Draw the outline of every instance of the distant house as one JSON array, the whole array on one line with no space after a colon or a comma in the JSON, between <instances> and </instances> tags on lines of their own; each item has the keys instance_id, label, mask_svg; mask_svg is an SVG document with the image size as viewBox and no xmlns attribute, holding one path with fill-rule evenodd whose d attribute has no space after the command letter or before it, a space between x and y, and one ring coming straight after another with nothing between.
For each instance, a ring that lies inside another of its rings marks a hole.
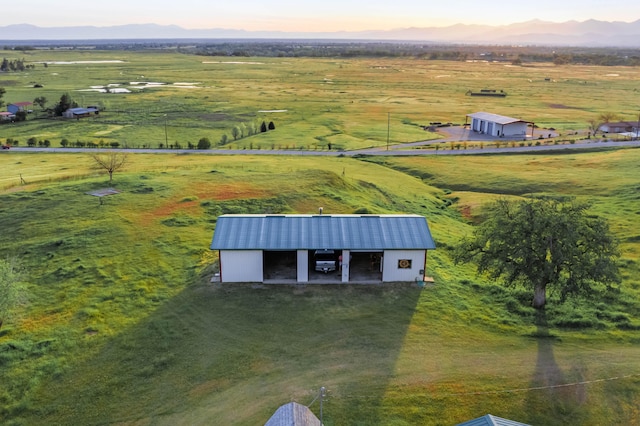
<instances>
[{"instance_id":1,"label":"distant house","mask_svg":"<svg viewBox=\"0 0 640 426\"><path fill-rule=\"evenodd\" d=\"M308 407L302 405L295 402L291 402L278 408L271 418L265 423L265 426L321 426L321 422Z\"/></svg>"},{"instance_id":2,"label":"distant house","mask_svg":"<svg viewBox=\"0 0 640 426\"><path fill-rule=\"evenodd\" d=\"M639 123L636 121L632 122L628 121L617 122L605 123L600 126L599 130L605 133L633 133L638 131Z\"/></svg>"},{"instance_id":3,"label":"distant house","mask_svg":"<svg viewBox=\"0 0 640 426\"><path fill-rule=\"evenodd\" d=\"M12 121L16 118L15 114L14 114L10 112L0 112L0 121Z\"/></svg>"},{"instance_id":4,"label":"distant house","mask_svg":"<svg viewBox=\"0 0 640 426\"><path fill-rule=\"evenodd\" d=\"M74 118L79 119L84 117L88 117L99 114L99 110L96 108L83 108L77 107L79 108L70 108L63 112L63 117L68 118Z\"/></svg>"},{"instance_id":5,"label":"distant house","mask_svg":"<svg viewBox=\"0 0 640 426\"><path fill-rule=\"evenodd\" d=\"M7 105L7 111L13 114L15 114L22 111L28 111L28 107L29 107L34 104L31 102L15 102L17 103L12 103Z\"/></svg>"},{"instance_id":6,"label":"distant house","mask_svg":"<svg viewBox=\"0 0 640 426\"><path fill-rule=\"evenodd\" d=\"M466 117L471 119L470 127L472 131L497 137L518 137L522 138L526 137L528 125L533 123L520 119L484 112L477 112L472 114L468 114Z\"/></svg>"},{"instance_id":7,"label":"distant house","mask_svg":"<svg viewBox=\"0 0 640 426\"><path fill-rule=\"evenodd\" d=\"M436 248L425 217L418 215L256 215L242 215L223 215L218 218L210 249L219 251L221 282L325 283L329 281L337 283L425 282L427 251ZM323 257L322 261L332 261L334 266L330 271L319 269L319 252ZM328 254L332 259L324 258Z\"/></svg>"},{"instance_id":8,"label":"distant house","mask_svg":"<svg viewBox=\"0 0 640 426\"><path fill-rule=\"evenodd\" d=\"M455 426L530 426L530 425L499 417L489 414L457 425Z\"/></svg>"}]
</instances>

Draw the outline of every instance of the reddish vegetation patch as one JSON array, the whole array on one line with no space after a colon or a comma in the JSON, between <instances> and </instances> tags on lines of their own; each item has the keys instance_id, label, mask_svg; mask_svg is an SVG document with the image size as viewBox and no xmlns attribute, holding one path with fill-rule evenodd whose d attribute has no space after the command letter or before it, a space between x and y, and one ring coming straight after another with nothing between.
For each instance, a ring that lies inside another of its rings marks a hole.
<instances>
[{"instance_id":1,"label":"reddish vegetation patch","mask_svg":"<svg viewBox=\"0 0 640 426\"><path fill-rule=\"evenodd\" d=\"M224 200L254 198L262 198L271 194L269 192L250 183L235 183L233 184L220 184L211 186L206 192L199 190L198 197L205 199Z\"/></svg>"},{"instance_id":2,"label":"reddish vegetation patch","mask_svg":"<svg viewBox=\"0 0 640 426\"><path fill-rule=\"evenodd\" d=\"M460 211L462 215L465 219L471 219L472 217L471 210L471 206L467 205L461 207Z\"/></svg>"},{"instance_id":3,"label":"reddish vegetation patch","mask_svg":"<svg viewBox=\"0 0 640 426\"><path fill-rule=\"evenodd\" d=\"M147 212L143 215L145 220L152 218L161 218L168 217L177 212L190 213L196 215L200 213L200 202L207 200L215 200L219 201L235 199L260 198L270 195L270 192L261 189L250 183L236 183L232 184L200 184L192 189L186 188L181 198L168 201L156 209ZM190 197L197 199L185 201Z\"/></svg>"},{"instance_id":4,"label":"reddish vegetation patch","mask_svg":"<svg viewBox=\"0 0 640 426\"><path fill-rule=\"evenodd\" d=\"M65 313L63 314L45 314L38 316L32 316L28 318L25 318L20 321L20 328L23 330L34 331L43 329L59 322L64 319L68 319L69 314Z\"/></svg>"},{"instance_id":5,"label":"reddish vegetation patch","mask_svg":"<svg viewBox=\"0 0 640 426\"><path fill-rule=\"evenodd\" d=\"M189 201L187 202L174 201L166 203L157 209L149 212L149 216L160 217L166 217L172 214L177 211L192 211L196 209L199 205L198 201Z\"/></svg>"}]
</instances>

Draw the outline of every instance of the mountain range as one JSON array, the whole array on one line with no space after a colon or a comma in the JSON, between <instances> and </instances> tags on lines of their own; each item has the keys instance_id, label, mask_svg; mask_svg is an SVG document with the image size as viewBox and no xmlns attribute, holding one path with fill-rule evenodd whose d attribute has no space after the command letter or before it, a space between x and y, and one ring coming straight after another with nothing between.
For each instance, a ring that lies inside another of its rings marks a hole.
<instances>
[{"instance_id":1,"label":"mountain range","mask_svg":"<svg viewBox=\"0 0 640 426\"><path fill-rule=\"evenodd\" d=\"M630 22L589 20L557 23L538 20L532 20L503 26L457 24L445 27L416 27L387 30L323 32L248 31L244 30L219 28L203 29L186 29L175 25L137 24L98 27L94 26L42 27L26 24L0 26L0 41L28 41L61 40L78 41L132 39L264 39L296 39L412 41L434 43L492 44L499 45L543 45L609 47L640 47L640 20Z\"/></svg>"}]
</instances>

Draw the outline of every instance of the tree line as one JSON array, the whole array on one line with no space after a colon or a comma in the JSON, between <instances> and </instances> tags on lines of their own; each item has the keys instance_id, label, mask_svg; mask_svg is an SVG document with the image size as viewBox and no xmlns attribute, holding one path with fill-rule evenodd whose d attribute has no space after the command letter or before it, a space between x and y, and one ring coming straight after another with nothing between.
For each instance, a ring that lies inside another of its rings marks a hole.
<instances>
[{"instance_id":1,"label":"tree line","mask_svg":"<svg viewBox=\"0 0 640 426\"><path fill-rule=\"evenodd\" d=\"M621 47L617 48L538 46L518 46L447 44L429 44L420 42L364 41L278 40L225 40L210 42L182 43L178 41L154 41L123 43L109 43L99 46L104 50L129 50L133 51L150 49L175 48L181 53L205 56L240 57L341 57L345 58L368 57L407 57L431 60L452 60L456 61L477 60L501 61L519 64L534 63L553 63L559 65L571 64L609 66L640 66L640 48ZM35 66L25 63L24 59L9 60L4 58L0 67L0 71L22 71ZM64 45L71 48L76 45ZM20 47L25 50L29 48Z\"/></svg>"},{"instance_id":2,"label":"tree line","mask_svg":"<svg viewBox=\"0 0 640 426\"><path fill-rule=\"evenodd\" d=\"M303 43L299 41L263 41L259 42L225 41L226 42L204 43L194 46L179 48L182 52L205 56L254 57L341 57L345 58L364 57L411 57L429 60L451 60L455 61L478 60L500 61L519 64L532 63L578 64L608 66L624 65L629 66L640 66L640 48L586 48L531 46L491 46L469 45L433 45L420 43L368 42L331 42L307 41Z\"/></svg>"},{"instance_id":3,"label":"tree line","mask_svg":"<svg viewBox=\"0 0 640 426\"><path fill-rule=\"evenodd\" d=\"M32 64L26 64L24 59L20 59L10 60L4 57L1 63L0 61L0 72L7 72L24 71L28 69L32 69L36 66Z\"/></svg>"}]
</instances>

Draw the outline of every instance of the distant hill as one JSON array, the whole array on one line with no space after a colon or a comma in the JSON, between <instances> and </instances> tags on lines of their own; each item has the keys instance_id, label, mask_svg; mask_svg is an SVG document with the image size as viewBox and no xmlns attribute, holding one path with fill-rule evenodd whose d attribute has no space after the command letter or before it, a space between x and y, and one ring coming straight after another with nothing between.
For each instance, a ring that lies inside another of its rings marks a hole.
<instances>
[{"instance_id":1,"label":"distant hill","mask_svg":"<svg viewBox=\"0 0 640 426\"><path fill-rule=\"evenodd\" d=\"M571 21L560 23L533 20L525 22L499 26L458 24L446 27L417 27L388 30L320 32L251 31L219 28L205 29L187 29L174 25L140 24L101 27L91 26L59 27L42 27L26 24L10 25L0 27L0 41L59 40L74 40L161 39L310 39L418 41L440 43L507 44L607 47L640 47L640 20L631 23L590 20L581 22Z\"/></svg>"}]
</instances>

